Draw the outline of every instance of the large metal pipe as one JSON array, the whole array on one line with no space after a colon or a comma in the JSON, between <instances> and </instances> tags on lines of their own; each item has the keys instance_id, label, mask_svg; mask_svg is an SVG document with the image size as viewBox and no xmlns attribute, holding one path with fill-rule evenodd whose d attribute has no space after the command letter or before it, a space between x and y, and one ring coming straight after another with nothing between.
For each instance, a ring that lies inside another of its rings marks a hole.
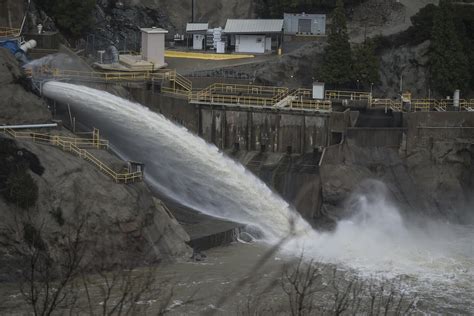
<instances>
[{"instance_id":1,"label":"large metal pipe","mask_svg":"<svg viewBox=\"0 0 474 316\"><path fill-rule=\"evenodd\" d=\"M20 49L24 51L25 53L29 52L27 51L33 49L37 46L37 42L34 40L30 40L21 45Z\"/></svg>"},{"instance_id":2,"label":"large metal pipe","mask_svg":"<svg viewBox=\"0 0 474 316\"><path fill-rule=\"evenodd\" d=\"M0 124L0 129L24 129L43 128L49 128L56 127L59 125L56 123L50 123L48 124L36 124L18 125L5 125L1 126Z\"/></svg>"}]
</instances>

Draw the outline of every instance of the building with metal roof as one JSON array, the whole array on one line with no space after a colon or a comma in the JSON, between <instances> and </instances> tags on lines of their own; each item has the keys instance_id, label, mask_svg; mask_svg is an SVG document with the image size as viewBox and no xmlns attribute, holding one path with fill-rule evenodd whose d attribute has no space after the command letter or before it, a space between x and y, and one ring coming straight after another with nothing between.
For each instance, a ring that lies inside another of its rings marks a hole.
<instances>
[{"instance_id":1,"label":"building with metal roof","mask_svg":"<svg viewBox=\"0 0 474 316\"><path fill-rule=\"evenodd\" d=\"M208 31L209 27L209 23L187 23L186 28L187 42L189 46L189 39L192 38L192 48L195 50L202 50L206 48L206 38Z\"/></svg>"},{"instance_id":2,"label":"building with metal roof","mask_svg":"<svg viewBox=\"0 0 474 316\"><path fill-rule=\"evenodd\" d=\"M228 19L223 33L227 35L228 40L227 44L229 48L234 48L236 53L262 53L271 52L275 48L280 48L283 32L284 19Z\"/></svg>"},{"instance_id":3,"label":"building with metal roof","mask_svg":"<svg viewBox=\"0 0 474 316\"><path fill-rule=\"evenodd\" d=\"M281 33L283 29L284 20L280 19L228 19L223 33L230 34L262 34Z\"/></svg>"},{"instance_id":4,"label":"building with metal roof","mask_svg":"<svg viewBox=\"0 0 474 316\"><path fill-rule=\"evenodd\" d=\"M198 32L198 33L205 32L209 29L209 23L187 23L186 27L186 31L187 33L191 33Z\"/></svg>"}]
</instances>

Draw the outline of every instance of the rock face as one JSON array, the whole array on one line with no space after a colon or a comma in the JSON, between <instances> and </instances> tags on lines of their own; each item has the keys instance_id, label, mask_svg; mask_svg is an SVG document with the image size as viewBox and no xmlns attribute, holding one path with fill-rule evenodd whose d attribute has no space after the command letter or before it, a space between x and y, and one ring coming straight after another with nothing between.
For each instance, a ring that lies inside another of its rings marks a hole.
<instances>
[{"instance_id":1,"label":"rock face","mask_svg":"<svg viewBox=\"0 0 474 316\"><path fill-rule=\"evenodd\" d=\"M126 185L116 184L107 176L101 173L90 164L80 158L64 152L57 148L46 145L35 144L26 141L18 143L18 147L35 154L45 171L40 175L30 172L38 186L39 197L36 206L26 211L8 203L0 197L0 255L7 256L8 252L2 245L6 245L12 237L9 233L14 226L21 232L27 220L43 227L43 239L50 249L58 247L57 240L76 224L84 222L85 227L82 241L100 249L113 249L110 260L133 259L142 262L163 262L190 255L190 249L186 244L189 240L188 236L177 222L163 203L153 198L144 183L138 183ZM4 256L0 261L7 261Z\"/></svg>"},{"instance_id":2,"label":"rock face","mask_svg":"<svg viewBox=\"0 0 474 316\"><path fill-rule=\"evenodd\" d=\"M12 54L6 49L0 48L0 125L37 123L43 123L47 122L51 119L51 115L46 104L37 96L25 90L20 83L23 78L18 63Z\"/></svg>"},{"instance_id":3,"label":"rock face","mask_svg":"<svg viewBox=\"0 0 474 316\"><path fill-rule=\"evenodd\" d=\"M380 77L381 81L380 85L375 87L375 93L382 96L390 98L398 96L400 89L400 84L402 80L403 90L408 90L412 93L413 97L427 97L429 93L429 86L427 78L429 78L428 63L428 49L431 42L427 41L417 46L402 46L395 48L382 51L380 57Z\"/></svg>"},{"instance_id":4,"label":"rock face","mask_svg":"<svg viewBox=\"0 0 474 316\"><path fill-rule=\"evenodd\" d=\"M186 23L191 22L192 9L190 0L169 1L165 0L125 0L121 1L99 0L95 11L96 27L93 33L95 37L94 45L96 50L106 48L111 44L117 45L119 50L127 50L140 51L140 39L139 28L156 26L167 29L171 38L174 34L185 34ZM211 27L224 27L227 18L250 18L254 16L254 2L250 1L224 0L226 1L212 0L208 1L196 1L195 19L199 22L209 22Z\"/></svg>"}]
</instances>

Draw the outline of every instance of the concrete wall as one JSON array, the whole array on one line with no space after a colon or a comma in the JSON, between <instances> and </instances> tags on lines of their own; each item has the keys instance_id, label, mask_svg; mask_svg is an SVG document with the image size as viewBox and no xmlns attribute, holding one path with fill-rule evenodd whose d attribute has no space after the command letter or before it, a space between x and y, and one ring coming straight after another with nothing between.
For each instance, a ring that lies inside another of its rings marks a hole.
<instances>
[{"instance_id":1,"label":"concrete wall","mask_svg":"<svg viewBox=\"0 0 474 316\"><path fill-rule=\"evenodd\" d=\"M172 120L179 123L221 149L235 148L236 144L243 150L261 150L263 146L268 152L286 152L289 148L294 153L310 153L316 148L326 146L331 139L330 135L332 131L343 133L350 122L349 113L342 113L326 114L310 112L278 111L267 109L214 106L189 104L186 100L163 95L148 90L128 88L134 99L143 104L148 106Z\"/></svg>"},{"instance_id":2,"label":"concrete wall","mask_svg":"<svg viewBox=\"0 0 474 316\"><path fill-rule=\"evenodd\" d=\"M399 148L402 142L404 128L348 128L346 134L347 139L353 142L355 146L364 147L384 147Z\"/></svg>"},{"instance_id":3,"label":"concrete wall","mask_svg":"<svg viewBox=\"0 0 474 316\"><path fill-rule=\"evenodd\" d=\"M474 143L474 113L468 112L435 112L425 113L420 112L405 114L405 118L404 123L407 128L407 140L406 149L408 155L417 148L425 148L429 149L433 142L447 141L450 142L469 142Z\"/></svg>"}]
</instances>

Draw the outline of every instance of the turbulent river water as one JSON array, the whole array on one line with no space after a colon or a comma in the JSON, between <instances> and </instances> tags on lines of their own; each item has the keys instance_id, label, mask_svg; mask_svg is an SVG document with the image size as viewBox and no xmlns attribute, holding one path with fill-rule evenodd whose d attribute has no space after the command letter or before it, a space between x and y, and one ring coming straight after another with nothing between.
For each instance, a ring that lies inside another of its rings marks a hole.
<instances>
[{"instance_id":1,"label":"turbulent river water","mask_svg":"<svg viewBox=\"0 0 474 316\"><path fill-rule=\"evenodd\" d=\"M123 158L144 163L147 183L156 190L182 204L209 215L257 227L264 233L264 242L272 244L285 240L281 251L297 256L304 252L304 256L340 266L366 276L388 278L403 277L408 290L426 293L438 303L424 310L457 313L474 313L474 227L424 220L423 225L407 223L402 217L396 207L387 200L383 183L374 182L370 185L375 189L366 194L355 194L352 198L353 217L340 222L333 233L318 233L286 202L243 166L226 156L213 146L162 116L141 105L95 89L61 82L48 82L43 87L44 95L63 104L69 104L75 116L81 121L100 129L102 135L110 140L113 147Z\"/></svg>"}]
</instances>

